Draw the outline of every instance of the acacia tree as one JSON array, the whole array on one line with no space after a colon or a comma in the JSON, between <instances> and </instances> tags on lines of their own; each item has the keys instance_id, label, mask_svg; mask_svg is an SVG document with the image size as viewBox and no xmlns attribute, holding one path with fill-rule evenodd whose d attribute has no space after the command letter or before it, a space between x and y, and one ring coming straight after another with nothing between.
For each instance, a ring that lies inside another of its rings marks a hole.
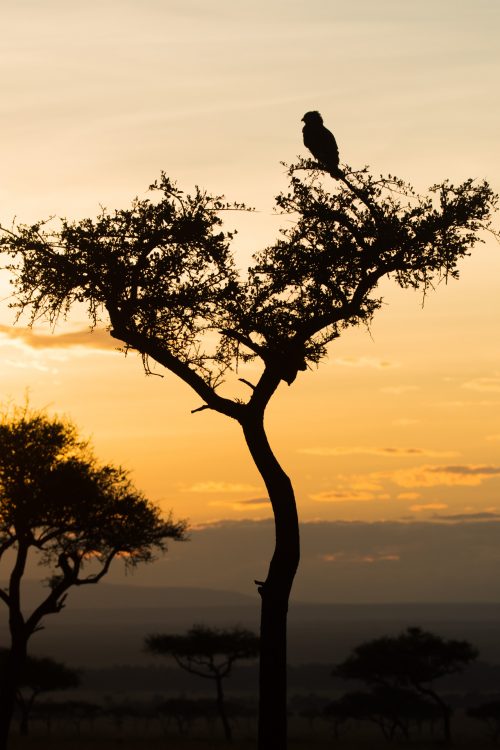
<instances>
[{"instance_id":1,"label":"acacia tree","mask_svg":"<svg viewBox=\"0 0 500 750\"><path fill-rule=\"evenodd\" d=\"M222 230L221 211L237 207L198 189L187 196L164 174L151 188L159 199L134 200L131 208L76 222L64 220L54 229L43 223L4 230L3 248L17 258L13 263L18 307L31 310L33 319L46 315L53 324L76 303L87 304L92 325L105 318L114 337L141 354L146 371L153 360L189 385L203 403L193 411L211 409L239 423L250 453L266 486L275 519L276 542L265 582L256 582L261 599L259 746L262 750L283 750L286 746L286 622L289 596L299 560L299 527L292 483L270 448L264 425L265 409L282 382L292 384L298 373L321 361L329 344L348 326L368 324L382 302L376 286L387 276L401 286L430 290L439 279L458 277L458 263L478 241L480 231L489 227L497 199L487 183L469 180L455 187L446 181L431 188L428 196L417 195L408 184L392 177L374 178L367 169L352 173L346 165L338 180L324 183L315 163L303 160L290 168L290 189L276 198L278 210L292 216L276 243L256 253L247 274L238 274L230 246L233 233ZM250 391L249 398L233 397L223 389L224 376L237 372L240 362L259 360L262 368L255 382L244 380Z\"/></svg>"},{"instance_id":2,"label":"acacia tree","mask_svg":"<svg viewBox=\"0 0 500 750\"><path fill-rule=\"evenodd\" d=\"M413 690L421 698L429 699L441 715L445 742L451 742L451 707L433 686L434 681L445 676L462 671L469 663L477 658L478 652L469 642L444 639L439 636L416 627L412 627L395 637L385 636L362 644L356 647L348 658L334 669L333 674L338 677L363 681L374 688Z\"/></svg>"},{"instance_id":3,"label":"acacia tree","mask_svg":"<svg viewBox=\"0 0 500 750\"><path fill-rule=\"evenodd\" d=\"M0 423L0 560L11 567L7 587L0 590L0 600L7 606L9 618L10 646L3 658L0 680L0 750L6 748L18 688L21 684L26 663L28 641L35 632L42 629L45 616L62 611L70 588L98 583L107 573L113 561L119 557L130 567L153 560L155 553L165 551L167 539L184 539L185 523L162 518L160 511L133 486L123 469L109 465L100 465L93 456L88 444L78 439L75 427L68 421L20 408L13 416L5 415ZM49 568L51 574L38 604L28 613L23 606L23 577L31 560Z\"/></svg>"},{"instance_id":4,"label":"acacia tree","mask_svg":"<svg viewBox=\"0 0 500 750\"><path fill-rule=\"evenodd\" d=\"M256 658L259 650L259 638L249 630L238 627L227 629L210 628L203 625L195 625L185 635L155 634L145 638L146 649L152 653L173 657L178 666L190 673L215 682L217 708L227 741L232 741L232 733L224 702L223 681L229 674L236 660Z\"/></svg>"},{"instance_id":5,"label":"acacia tree","mask_svg":"<svg viewBox=\"0 0 500 750\"><path fill-rule=\"evenodd\" d=\"M24 663L17 686L16 703L20 712L20 735L27 735L29 727L29 718L36 700L43 693L68 689L80 686L80 672L65 665L49 657L37 657L28 655ZM0 669L2 668L4 659L8 656L8 650L2 649L0 655Z\"/></svg>"}]
</instances>

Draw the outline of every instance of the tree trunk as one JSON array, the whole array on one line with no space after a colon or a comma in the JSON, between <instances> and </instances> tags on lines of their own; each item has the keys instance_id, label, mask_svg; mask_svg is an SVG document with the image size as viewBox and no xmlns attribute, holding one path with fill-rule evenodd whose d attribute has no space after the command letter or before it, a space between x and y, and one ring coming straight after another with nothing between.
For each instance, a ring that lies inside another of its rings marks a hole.
<instances>
[{"instance_id":1,"label":"tree trunk","mask_svg":"<svg viewBox=\"0 0 500 750\"><path fill-rule=\"evenodd\" d=\"M9 733L15 709L17 687L22 668L26 657L26 643L23 641L13 644L6 658L3 666L0 684L0 750L6 750L8 746L8 741Z\"/></svg>"},{"instance_id":2,"label":"tree trunk","mask_svg":"<svg viewBox=\"0 0 500 750\"><path fill-rule=\"evenodd\" d=\"M224 698L222 686L222 678L218 673L215 678L216 682L217 696L217 707L220 718L223 726L225 737L228 742L232 742L232 733L231 728L226 712L224 702Z\"/></svg>"},{"instance_id":3,"label":"tree trunk","mask_svg":"<svg viewBox=\"0 0 500 750\"><path fill-rule=\"evenodd\" d=\"M277 461L270 448L264 428L262 414L253 414L242 423L247 444L256 465L265 483L273 509L275 524L275 546L266 581L260 584L261 605L258 749L263 750L287 750L287 729L286 644L288 601L300 556L300 545L298 519L293 489L290 480Z\"/></svg>"},{"instance_id":4,"label":"tree trunk","mask_svg":"<svg viewBox=\"0 0 500 750\"><path fill-rule=\"evenodd\" d=\"M435 691L430 688L426 688L419 683L414 683L415 688L422 694L430 698L438 707L442 714L444 742L449 745L452 741L451 728L451 723L452 709Z\"/></svg>"}]
</instances>

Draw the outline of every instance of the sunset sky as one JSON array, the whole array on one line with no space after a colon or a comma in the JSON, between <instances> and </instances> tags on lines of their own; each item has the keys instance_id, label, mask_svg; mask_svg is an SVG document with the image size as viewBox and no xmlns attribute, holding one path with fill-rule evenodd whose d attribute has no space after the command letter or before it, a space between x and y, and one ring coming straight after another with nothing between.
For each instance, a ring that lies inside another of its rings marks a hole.
<instances>
[{"instance_id":1,"label":"sunset sky","mask_svg":"<svg viewBox=\"0 0 500 750\"><path fill-rule=\"evenodd\" d=\"M356 169L368 164L375 174L397 174L422 191L442 179L485 178L500 191L499 4L494 0L422 0L417 4L392 0L254 0L250 2L190 0L18 0L2 6L0 188L0 222L6 226L56 215L76 218L96 215L101 204L110 209L126 207L136 194L143 197L162 169L188 191L196 184L256 207L255 214L229 216L239 231L235 245L242 268L254 251L273 241L283 220L273 214L273 197L287 185L283 162L307 155L302 143L301 116L317 108L339 143L341 159ZM371 331L351 329L329 348L329 356L316 371L301 372L292 387L282 384L268 411L267 426L276 453L293 480L302 520L423 520L445 515L489 513L488 518L500 517L500 246L493 236L489 235L461 265L461 280L441 285L423 301L421 294L384 285L385 307L376 315ZM201 404L189 388L167 372L164 378L145 376L138 356L124 357L104 330L90 334L83 312L52 332L42 326L29 330L25 319L13 327L8 274L4 271L0 281L3 302L0 314L0 391L4 404L24 402L70 417L93 443L98 457L130 468L137 486L164 508L199 525L222 519L265 519L271 515L262 482L252 464L236 424L212 412L190 413Z\"/></svg>"}]
</instances>

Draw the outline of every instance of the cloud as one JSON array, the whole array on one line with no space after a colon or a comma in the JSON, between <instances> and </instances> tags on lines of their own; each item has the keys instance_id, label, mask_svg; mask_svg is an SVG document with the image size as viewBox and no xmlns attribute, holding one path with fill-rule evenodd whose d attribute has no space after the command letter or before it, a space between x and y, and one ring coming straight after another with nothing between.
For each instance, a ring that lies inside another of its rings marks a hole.
<instances>
[{"instance_id":1,"label":"cloud","mask_svg":"<svg viewBox=\"0 0 500 750\"><path fill-rule=\"evenodd\" d=\"M336 553L329 553L321 555L320 558L324 563L333 563L337 562L346 563L352 563L371 564L379 562L396 562L400 560L400 555L396 554L379 553L369 554L363 554L359 555L345 552L340 552Z\"/></svg>"},{"instance_id":2,"label":"cloud","mask_svg":"<svg viewBox=\"0 0 500 750\"><path fill-rule=\"evenodd\" d=\"M310 498L318 502L338 503L345 502L363 502L375 500L376 495L370 492L358 490L344 489L346 490L329 490L316 493L310 495Z\"/></svg>"},{"instance_id":3,"label":"cloud","mask_svg":"<svg viewBox=\"0 0 500 750\"><path fill-rule=\"evenodd\" d=\"M256 499L251 499L231 501L211 501L207 504L212 507L226 507L236 511L246 511L256 509L266 509L270 511L272 510L269 498L254 498Z\"/></svg>"},{"instance_id":4,"label":"cloud","mask_svg":"<svg viewBox=\"0 0 500 750\"><path fill-rule=\"evenodd\" d=\"M3 339L13 343L33 349L65 349L78 347L89 349L112 351L117 349L119 344L105 329L97 329L91 330L87 327L71 332L60 334L42 334L34 332L31 328L0 325L0 341Z\"/></svg>"},{"instance_id":5,"label":"cloud","mask_svg":"<svg viewBox=\"0 0 500 750\"><path fill-rule=\"evenodd\" d=\"M212 494L213 493L230 493L253 492L259 489L257 486L241 483L233 483L221 481L207 481L196 483L190 486L181 488L183 492L202 493Z\"/></svg>"},{"instance_id":6,"label":"cloud","mask_svg":"<svg viewBox=\"0 0 500 750\"><path fill-rule=\"evenodd\" d=\"M392 395L402 395L402 394L418 390L420 390L420 386L414 385L401 385L397 386L388 386L381 388L381 392L386 393Z\"/></svg>"},{"instance_id":7,"label":"cloud","mask_svg":"<svg viewBox=\"0 0 500 750\"><path fill-rule=\"evenodd\" d=\"M384 492L384 488L380 483L367 478L353 477L355 478L346 478L340 475L340 487L319 492L310 495L310 498L318 502L338 503L347 502L367 502L377 500L385 500L391 497Z\"/></svg>"},{"instance_id":8,"label":"cloud","mask_svg":"<svg viewBox=\"0 0 500 750\"><path fill-rule=\"evenodd\" d=\"M384 369L396 367L399 367L399 363L367 357L344 357L332 359L332 363L343 367L366 368Z\"/></svg>"},{"instance_id":9,"label":"cloud","mask_svg":"<svg viewBox=\"0 0 500 750\"><path fill-rule=\"evenodd\" d=\"M492 377L479 377L466 382L462 384L462 387L468 389L480 392L491 392L500 393L500 376L496 375Z\"/></svg>"},{"instance_id":10,"label":"cloud","mask_svg":"<svg viewBox=\"0 0 500 750\"><path fill-rule=\"evenodd\" d=\"M435 520L453 522L484 521L500 520L500 512L484 511L482 512L476 512L453 514L433 514L432 517Z\"/></svg>"},{"instance_id":11,"label":"cloud","mask_svg":"<svg viewBox=\"0 0 500 750\"><path fill-rule=\"evenodd\" d=\"M423 465L418 467L396 470L392 472L378 472L372 476L379 479L386 478L399 486L411 488L416 487L457 486L478 486L486 479L493 478L500 475L500 466L476 465L447 465L441 466Z\"/></svg>"},{"instance_id":12,"label":"cloud","mask_svg":"<svg viewBox=\"0 0 500 750\"><path fill-rule=\"evenodd\" d=\"M500 441L500 434L495 434L487 436L485 438L487 441L496 442Z\"/></svg>"},{"instance_id":13,"label":"cloud","mask_svg":"<svg viewBox=\"0 0 500 750\"><path fill-rule=\"evenodd\" d=\"M406 500L410 501L418 499L420 497L420 493L416 492L402 492L397 495L397 499L400 500Z\"/></svg>"},{"instance_id":14,"label":"cloud","mask_svg":"<svg viewBox=\"0 0 500 750\"><path fill-rule=\"evenodd\" d=\"M429 503L417 504L410 506L410 510L414 512L420 512L428 510L443 510L449 507L447 504L438 502L433 503Z\"/></svg>"},{"instance_id":15,"label":"cloud","mask_svg":"<svg viewBox=\"0 0 500 750\"><path fill-rule=\"evenodd\" d=\"M370 455L386 457L412 457L416 456L429 457L452 457L458 454L453 451L438 451L427 449L418 448L390 447L344 447L339 446L335 447L316 447L299 449L298 452L302 454L320 456L365 455Z\"/></svg>"},{"instance_id":16,"label":"cloud","mask_svg":"<svg viewBox=\"0 0 500 750\"><path fill-rule=\"evenodd\" d=\"M453 401L447 401L435 402L435 406L442 408L449 408L453 409L460 408L465 408L470 407L475 408L479 406L488 407L492 407L500 405L500 401L494 400L465 401L464 401L457 400Z\"/></svg>"}]
</instances>

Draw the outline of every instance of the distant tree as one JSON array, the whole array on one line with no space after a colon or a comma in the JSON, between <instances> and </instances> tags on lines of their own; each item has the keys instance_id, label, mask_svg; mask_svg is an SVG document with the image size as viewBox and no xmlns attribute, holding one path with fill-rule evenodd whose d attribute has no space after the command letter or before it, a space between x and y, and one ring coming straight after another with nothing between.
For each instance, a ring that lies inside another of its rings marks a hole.
<instances>
[{"instance_id":1,"label":"distant tree","mask_svg":"<svg viewBox=\"0 0 500 750\"><path fill-rule=\"evenodd\" d=\"M119 558L129 567L154 560L154 553L166 550L166 539L184 539L185 523L162 518L159 509L145 498L132 484L123 469L97 463L87 443L78 439L75 427L69 422L24 408L5 415L0 421L0 558L11 566L7 587L0 590L0 600L8 607L11 644L4 658L4 668L0 677L0 750L6 748L17 691L21 683L26 663L28 641L49 614L60 612L72 587L98 583L107 573L114 559ZM30 613L23 612L22 603L22 580L31 559L48 568L51 574L46 584L46 592Z\"/></svg>"},{"instance_id":2,"label":"distant tree","mask_svg":"<svg viewBox=\"0 0 500 750\"><path fill-rule=\"evenodd\" d=\"M500 741L500 700L496 700L488 701L479 705L471 707L467 710L467 715L475 719L484 723L487 729L488 735L491 740L496 743Z\"/></svg>"},{"instance_id":3,"label":"distant tree","mask_svg":"<svg viewBox=\"0 0 500 750\"><path fill-rule=\"evenodd\" d=\"M335 737L338 738L339 726L349 720L370 722L378 726L387 741L392 741L398 731L408 740L410 736L410 728L412 723L420 724L424 721L436 719L437 710L435 705L414 691L404 688L384 686L380 685L367 692L358 691L349 693L330 703L324 708L323 715L333 723Z\"/></svg>"},{"instance_id":4,"label":"distant tree","mask_svg":"<svg viewBox=\"0 0 500 750\"><path fill-rule=\"evenodd\" d=\"M445 181L431 188L428 196L417 195L409 184L390 176L373 177L366 168L355 172L344 164L333 185L328 177L322 182L315 162L303 160L289 168L290 187L276 198L277 209L287 215L287 226L272 245L256 253L249 271L240 275L230 247L233 233L222 230L221 212L240 207L196 189L193 195L185 195L165 174L151 188L159 197L158 201L136 199L129 210L103 211L97 218L71 222L64 220L53 230L43 222L3 230L3 249L14 257L12 268L19 310L29 309L33 320L46 316L53 324L74 305L87 304L91 323L106 319L113 337L140 353L147 372L154 361L184 381L202 402L195 412L211 409L240 424L249 452L266 486L275 519L276 544L265 581L256 581L261 599L259 750L283 750L287 747L286 627L289 597L300 557L299 525L292 483L270 448L264 425L265 410L281 383L293 384L299 372L312 368L325 356L328 346L349 326L367 325L383 303L378 283L389 277L401 287L429 291L442 279L458 278L458 263L477 243L482 230L490 228L497 198L487 183L468 180L457 186ZM251 394L247 399L231 385L223 390L223 378L249 360L261 361L254 382L242 377Z\"/></svg>"},{"instance_id":5,"label":"distant tree","mask_svg":"<svg viewBox=\"0 0 500 750\"><path fill-rule=\"evenodd\" d=\"M228 676L235 661L256 658L259 650L259 639L253 632L237 627L226 629L211 628L201 625L195 625L184 635L150 635L145 640L146 649L152 653L172 657L180 667L190 673L215 682L217 708L223 727L226 739L231 742L232 732L225 705L223 690L223 680Z\"/></svg>"},{"instance_id":6,"label":"distant tree","mask_svg":"<svg viewBox=\"0 0 500 750\"><path fill-rule=\"evenodd\" d=\"M16 695L16 703L20 712L20 735L27 735L29 728L29 718L38 696L44 693L78 687L80 683L80 671L70 668L62 663L47 657L38 657L27 655L19 680ZM9 655L8 649L2 649L0 655L0 670Z\"/></svg>"},{"instance_id":7,"label":"distant tree","mask_svg":"<svg viewBox=\"0 0 500 750\"><path fill-rule=\"evenodd\" d=\"M434 681L445 676L461 671L478 656L478 651L467 641L448 640L413 626L396 637L387 636L363 643L355 648L350 656L333 670L333 676L361 681L371 686L386 688L401 688L410 689L429 700L439 709L443 725L444 737L447 742L451 741L451 722L452 708L433 687Z\"/></svg>"}]
</instances>

